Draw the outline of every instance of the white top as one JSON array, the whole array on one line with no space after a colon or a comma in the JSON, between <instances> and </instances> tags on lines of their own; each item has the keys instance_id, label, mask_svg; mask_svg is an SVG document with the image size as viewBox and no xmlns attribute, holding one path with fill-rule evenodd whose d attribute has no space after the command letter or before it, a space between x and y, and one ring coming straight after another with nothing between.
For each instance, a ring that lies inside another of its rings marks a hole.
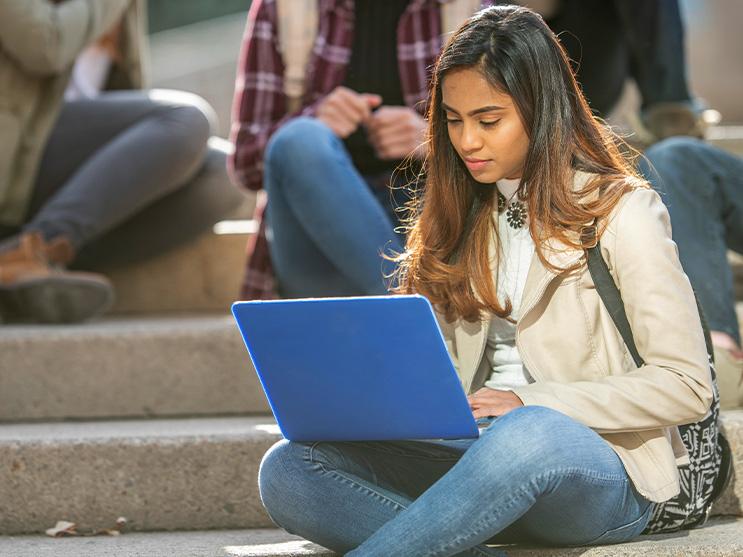
<instances>
[{"instance_id":1,"label":"white top","mask_svg":"<svg viewBox=\"0 0 743 557\"><path fill-rule=\"evenodd\" d=\"M497 281L497 290L499 299L503 304L506 299L510 300L513 308L511 318L518 320L521 301L528 272L535 248L527 225L517 229L508 225L505 211L498 215L498 229L501 245L499 256L499 269ZM494 389L506 390L534 382L524 366L515 343L516 325L503 318L494 316L490 323L485 352L492 370L490 378L485 382L485 386ZM514 197L520 180L499 180L496 185L509 203Z\"/></svg>"},{"instance_id":2,"label":"white top","mask_svg":"<svg viewBox=\"0 0 743 557\"><path fill-rule=\"evenodd\" d=\"M70 101L97 97L103 89L112 63L111 57L106 50L94 44L81 52L76 59L71 76L71 78L64 95L65 100Z\"/></svg>"}]
</instances>

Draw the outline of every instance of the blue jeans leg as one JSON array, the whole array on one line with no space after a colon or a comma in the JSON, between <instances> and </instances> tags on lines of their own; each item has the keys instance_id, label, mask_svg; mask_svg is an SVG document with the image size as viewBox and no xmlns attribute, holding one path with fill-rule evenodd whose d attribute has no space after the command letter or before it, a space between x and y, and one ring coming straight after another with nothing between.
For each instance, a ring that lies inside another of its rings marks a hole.
<instances>
[{"instance_id":1,"label":"blue jeans leg","mask_svg":"<svg viewBox=\"0 0 743 557\"><path fill-rule=\"evenodd\" d=\"M308 445L280 442L264 457L259 474L261 497L270 515L281 527L339 552L355 556L387 555L428 556L470 555L489 556L504 554L483 544L525 541L557 545L575 545L622 542L636 537L645 527L653 506L635 492L617 455L594 431L557 412L539 406L518 409L494 421L477 440L426 442L327 443Z\"/></svg>"},{"instance_id":2,"label":"blue jeans leg","mask_svg":"<svg viewBox=\"0 0 743 557\"><path fill-rule=\"evenodd\" d=\"M290 297L353 295L379 295L388 293L385 276L390 274L395 265L381 257L381 252L401 251L402 244L385 209L355 167L341 140L326 126L316 119L303 117L289 122L274 134L266 149L264 182L270 201L267 208L268 230L271 254L279 281L282 295Z\"/></svg>"},{"instance_id":3,"label":"blue jeans leg","mask_svg":"<svg viewBox=\"0 0 743 557\"><path fill-rule=\"evenodd\" d=\"M661 195L668 208L671 220L674 240L678 245L680 260L698 296L711 330L725 332L740 342L740 332L734 305L733 275L726 256L728 248L743 254L743 159L730 154L696 139L679 137L665 140L649 148L640 162L639 169Z\"/></svg>"}]
</instances>

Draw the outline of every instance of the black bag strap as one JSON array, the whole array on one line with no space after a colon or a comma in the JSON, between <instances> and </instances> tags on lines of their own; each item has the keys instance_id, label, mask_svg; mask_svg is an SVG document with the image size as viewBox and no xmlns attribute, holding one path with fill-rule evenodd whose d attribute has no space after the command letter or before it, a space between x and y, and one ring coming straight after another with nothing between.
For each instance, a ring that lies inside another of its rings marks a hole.
<instances>
[{"instance_id":1,"label":"black bag strap","mask_svg":"<svg viewBox=\"0 0 743 557\"><path fill-rule=\"evenodd\" d=\"M620 333L638 368L645 364L638 352L620 293L612 277L600 250L600 242L596 241L594 246L585 248L588 269L598 293ZM709 514L712 505L725 490L733 474L732 455L730 447L722 431L718 431L718 443L721 453L721 461L719 473L715 479L714 488L707 506L704 521ZM710 333L705 316L695 292L696 303L703 329L707 351L711 361L714 361L713 350ZM710 369L714 382L715 378L714 366Z\"/></svg>"},{"instance_id":2,"label":"black bag strap","mask_svg":"<svg viewBox=\"0 0 743 557\"><path fill-rule=\"evenodd\" d=\"M637 350L632 331L626 313L620 292L613 279L606 263L601 254L599 241L594 246L586 248L587 266L597 291L624 341L637 367L644 365L644 361Z\"/></svg>"},{"instance_id":3,"label":"black bag strap","mask_svg":"<svg viewBox=\"0 0 743 557\"><path fill-rule=\"evenodd\" d=\"M594 246L586 248L587 266L598 293L622 337L637 367L644 365L644 361L637 350L632 331L625 310L621 294L612 277L600 249L600 242L596 242ZM698 299L695 293L695 300L699 314L704 334L707 353L714 360L714 353L709 330L705 316Z\"/></svg>"}]
</instances>

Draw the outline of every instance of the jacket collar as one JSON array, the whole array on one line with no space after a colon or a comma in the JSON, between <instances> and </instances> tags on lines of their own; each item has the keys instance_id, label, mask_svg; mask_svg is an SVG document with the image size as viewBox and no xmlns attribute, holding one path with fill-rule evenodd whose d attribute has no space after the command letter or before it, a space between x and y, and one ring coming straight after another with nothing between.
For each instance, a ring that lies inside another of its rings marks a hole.
<instances>
[{"instance_id":1,"label":"jacket collar","mask_svg":"<svg viewBox=\"0 0 743 557\"><path fill-rule=\"evenodd\" d=\"M490 317L486 317L473 323L460 319L455 328L457 351L460 356L460 372L465 389L469 391L481 359L487 332L489 325ZM535 252L532 258L527 276L520 307L520 321L524 319L538 304L543 297L551 281L557 277L560 273L544 265ZM557 241L550 238L543 247L543 254L547 262L560 269L570 268L584 256L583 250L568 247ZM583 187L594 175L579 171L575 171L573 186L576 190ZM495 261L495 243L491 240L490 251L491 261Z\"/></svg>"},{"instance_id":2,"label":"jacket collar","mask_svg":"<svg viewBox=\"0 0 743 557\"><path fill-rule=\"evenodd\" d=\"M550 281L560 273L544 265L535 251L531 261L520 306L520 313L521 319L537 305ZM572 267L584 256L584 251L565 245L551 237L545 243L542 250L545 261L559 269L564 269ZM595 175L580 171L575 171L573 185L574 190L581 190Z\"/></svg>"}]
</instances>

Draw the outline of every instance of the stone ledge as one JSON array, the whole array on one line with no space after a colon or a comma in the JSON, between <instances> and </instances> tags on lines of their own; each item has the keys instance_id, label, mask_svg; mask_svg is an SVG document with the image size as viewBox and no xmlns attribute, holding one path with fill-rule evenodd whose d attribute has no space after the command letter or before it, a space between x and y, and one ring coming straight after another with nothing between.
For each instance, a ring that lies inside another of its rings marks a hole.
<instances>
[{"instance_id":1,"label":"stone ledge","mask_svg":"<svg viewBox=\"0 0 743 557\"><path fill-rule=\"evenodd\" d=\"M131 531L251 528L266 527L272 525L259 500L257 485L258 464L267 450L280 436L272 418L226 418L42 424L17 424L0 426L0 507L0 535L42 532L60 520L75 522L83 528L97 529L110 527L119 516L127 517Z\"/></svg>"},{"instance_id":2,"label":"stone ledge","mask_svg":"<svg viewBox=\"0 0 743 557\"><path fill-rule=\"evenodd\" d=\"M43 531L62 519L75 522L86 528L108 528L119 515L127 517L132 531L250 528L266 527L271 524L260 502L257 490L257 470L263 454L281 436L272 417L225 418L66 423L17 424L0 426L0 464L0 503L0 535ZM724 427L735 453L736 476L712 513L743 516L743 410L724 412Z\"/></svg>"},{"instance_id":3,"label":"stone ledge","mask_svg":"<svg viewBox=\"0 0 743 557\"><path fill-rule=\"evenodd\" d=\"M0 337L0 421L76 419L260 413L269 411L262 389L232 316L221 314L134 318L109 318L96 322L67 326L5 326Z\"/></svg>"},{"instance_id":4,"label":"stone ledge","mask_svg":"<svg viewBox=\"0 0 743 557\"><path fill-rule=\"evenodd\" d=\"M228 311L230 304L238 298L245 269L246 247L250 235L246 233L220 234L208 232L188 244L154 258L125 267L99 270L110 278L116 291L116 300L112 313L124 314L158 313L172 311Z\"/></svg>"},{"instance_id":5,"label":"stone ledge","mask_svg":"<svg viewBox=\"0 0 743 557\"><path fill-rule=\"evenodd\" d=\"M712 510L712 515L724 515L743 516L743 409L723 411L721 415L722 427L733 452L734 471L728 487L714 506Z\"/></svg>"}]
</instances>

